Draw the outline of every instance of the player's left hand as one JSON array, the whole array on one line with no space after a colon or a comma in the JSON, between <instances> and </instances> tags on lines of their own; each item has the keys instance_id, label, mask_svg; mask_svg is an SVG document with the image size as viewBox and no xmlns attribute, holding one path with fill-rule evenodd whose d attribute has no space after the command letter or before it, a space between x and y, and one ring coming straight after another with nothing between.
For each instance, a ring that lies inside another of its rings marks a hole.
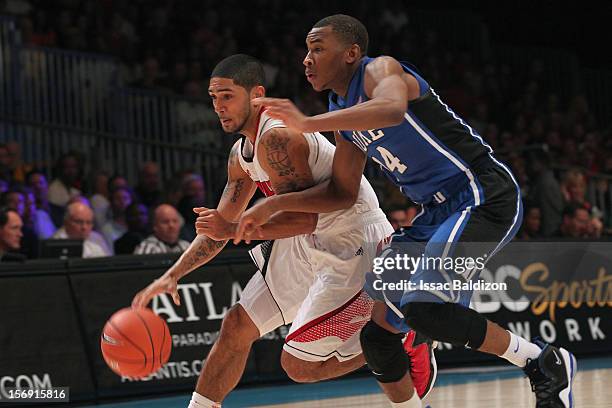
<instances>
[{"instance_id":1,"label":"player's left hand","mask_svg":"<svg viewBox=\"0 0 612 408\"><path fill-rule=\"evenodd\" d=\"M294 104L291 100L287 99L276 98L260 97L252 100L252 106L257 107L262 106L267 108L266 114L275 119L279 119L283 121L287 127L292 128L303 133L308 132L312 132L317 129L310 129L310 117L303 114Z\"/></svg>"},{"instance_id":2,"label":"player's left hand","mask_svg":"<svg viewBox=\"0 0 612 408\"><path fill-rule=\"evenodd\" d=\"M236 230L237 224L228 221L215 209L210 209L203 207L193 208L193 210L198 216L195 223L196 233L199 235L204 235L216 241L225 240L234 238Z\"/></svg>"},{"instance_id":3,"label":"player's left hand","mask_svg":"<svg viewBox=\"0 0 612 408\"><path fill-rule=\"evenodd\" d=\"M242 214L239 220L237 228L234 237L234 244L238 244L242 239L248 244L252 239L262 239L263 237L260 227L268 221L273 214L270 210L270 206L265 205L267 199L262 202L253 206Z\"/></svg>"}]
</instances>

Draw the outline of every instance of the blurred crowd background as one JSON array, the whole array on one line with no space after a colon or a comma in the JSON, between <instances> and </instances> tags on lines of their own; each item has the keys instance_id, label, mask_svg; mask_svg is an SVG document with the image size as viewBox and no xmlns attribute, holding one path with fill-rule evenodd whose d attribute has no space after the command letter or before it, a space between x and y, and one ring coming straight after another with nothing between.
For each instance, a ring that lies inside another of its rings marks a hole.
<instances>
[{"instance_id":1,"label":"blurred crowd background","mask_svg":"<svg viewBox=\"0 0 612 408\"><path fill-rule=\"evenodd\" d=\"M192 206L215 205L225 183L225 158L234 137L222 133L207 95L208 75L221 58L239 52L257 56L265 65L268 94L291 98L307 115L326 112L326 95L314 93L303 77L304 37L312 25L322 17L342 10L342 1L313 2L251 1L227 0L221 3L205 1L101 0L0 0L0 13L14 34L5 34L5 57L23 53L22 70L6 64L23 84L37 84L17 91L6 81L2 88L19 102L0 109L0 235L0 252L37 257L39 240L54 238L85 239L84 257L131 253L181 252L194 235ZM612 92L612 73L598 61L584 61L582 54L545 41L533 47L522 33L523 42L507 45L513 25L509 16L470 9L424 9L412 3L382 0L375 3L354 1L350 13L364 22L370 32L370 56L387 54L414 64L442 98L493 146L498 157L511 167L520 184L525 206L525 221L517 239L608 239L612 234L612 119L607 91ZM419 208L400 194L371 164L366 171L394 228L408 226ZM79 99L57 96L66 106L55 106L56 83L73 87L78 76ZM109 103L106 86L115 99L119 93L126 105ZM61 113L76 106L86 112L82 117ZM100 64L107 59L113 68L111 76ZM50 75L59 72L70 72L72 79ZM74 140L96 140L78 146ZM32 104L30 95L45 97ZM69 69L58 61L72 61ZM99 67L91 71L83 61ZM104 108L95 108L103 100Z\"/></svg>"}]
</instances>

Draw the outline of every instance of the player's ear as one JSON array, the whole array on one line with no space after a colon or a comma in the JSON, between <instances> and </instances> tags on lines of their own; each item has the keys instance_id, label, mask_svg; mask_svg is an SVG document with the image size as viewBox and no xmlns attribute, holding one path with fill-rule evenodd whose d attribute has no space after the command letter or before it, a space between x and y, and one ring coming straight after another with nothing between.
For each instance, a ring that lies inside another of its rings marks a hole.
<instances>
[{"instance_id":1,"label":"player's ear","mask_svg":"<svg viewBox=\"0 0 612 408\"><path fill-rule=\"evenodd\" d=\"M361 51L360 47L356 44L352 44L347 50L345 56L347 64L351 64L357 61L361 58Z\"/></svg>"},{"instance_id":2,"label":"player's ear","mask_svg":"<svg viewBox=\"0 0 612 408\"><path fill-rule=\"evenodd\" d=\"M255 98L264 97L265 97L265 89L264 87L260 85L261 86L256 86L252 88L251 93L251 99Z\"/></svg>"}]
</instances>

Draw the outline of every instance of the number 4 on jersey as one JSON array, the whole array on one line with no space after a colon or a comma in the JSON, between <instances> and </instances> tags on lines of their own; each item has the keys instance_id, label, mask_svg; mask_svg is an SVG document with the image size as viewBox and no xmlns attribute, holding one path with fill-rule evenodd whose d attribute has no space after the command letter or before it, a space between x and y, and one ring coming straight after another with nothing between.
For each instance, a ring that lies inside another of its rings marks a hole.
<instances>
[{"instance_id":1,"label":"number 4 on jersey","mask_svg":"<svg viewBox=\"0 0 612 408\"><path fill-rule=\"evenodd\" d=\"M388 150L381 146L378 146L376 149L382 157L385 163L381 163L376 157L372 157L372 160L376 162L380 165L386 168L391 172L397 170L401 174L403 174L407 167L406 165L402 164L398 158L391 154Z\"/></svg>"}]
</instances>

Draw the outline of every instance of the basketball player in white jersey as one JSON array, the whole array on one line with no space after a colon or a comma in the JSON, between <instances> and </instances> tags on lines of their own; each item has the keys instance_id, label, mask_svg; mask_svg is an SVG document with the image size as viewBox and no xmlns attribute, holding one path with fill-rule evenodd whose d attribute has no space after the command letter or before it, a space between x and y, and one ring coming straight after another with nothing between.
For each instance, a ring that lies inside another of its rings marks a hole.
<instances>
[{"instance_id":1,"label":"basketball player in white jersey","mask_svg":"<svg viewBox=\"0 0 612 408\"><path fill-rule=\"evenodd\" d=\"M243 372L252 343L260 337L284 324L292 323L282 351L281 364L291 378L299 382L312 382L341 376L365 365L359 341L360 330L370 318L373 302L362 290L365 277L382 242L393 232L369 183L362 177L358 199L349 209L324 214L278 213L257 231L257 238L267 240L250 251L258 269L245 288L239 303L230 309L224 318L219 336L205 362L189 408L217 407L238 382ZM159 293L170 293L178 305L177 280L215 257L234 235L238 220L258 187L266 196L301 190L325 181L330 178L335 147L319 133L303 134L286 128L282 121L271 119L262 108L251 108L251 99L265 95L263 67L255 58L240 54L223 59L213 70L208 90L225 133L240 133L242 137L232 147L228 163L228 181L217 209L195 209L199 214L197 226L198 235L178 261L161 277L135 296L132 306L143 307Z\"/></svg>"}]
</instances>

